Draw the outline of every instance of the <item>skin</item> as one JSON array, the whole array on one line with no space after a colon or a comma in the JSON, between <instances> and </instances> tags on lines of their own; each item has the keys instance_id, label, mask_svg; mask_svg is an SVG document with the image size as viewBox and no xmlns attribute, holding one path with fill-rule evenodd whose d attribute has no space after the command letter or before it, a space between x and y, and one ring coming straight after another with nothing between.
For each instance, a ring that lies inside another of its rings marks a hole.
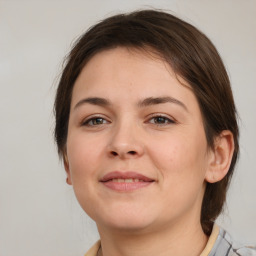
<instances>
[{"instance_id":1,"label":"skin","mask_svg":"<svg viewBox=\"0 0 256 256\"><path fill-rule=\"evenodd\" d=\"M68 183L72 184L77 198L81 206L88 215L96 221L101 239L103 256L132 255L199 255L205 246L208 239L201 228L200 221L201 204L205 188L206 182L215 182L223 178L228 170L233 150L232 135L229 131L224 131L217 140L215 149L209 149L205 135L202 117L197 100L189 86L184 86L185 82L174 74L170 66L160 59L141 51L118 47L98 53L87 63L75 83L72 96L71 107L65 157L65 166L68 178ZM112 171L134 171L155 180L150 185L143 188L130 191L115 191L105 186L101 181L102 177ZM147 98L170 97L173 101L156 104L137 104ZM99 101L89 102L84 100L92 97L103 98L109 101L108 105L99 104Z\"/></svg>"}]
</instances>

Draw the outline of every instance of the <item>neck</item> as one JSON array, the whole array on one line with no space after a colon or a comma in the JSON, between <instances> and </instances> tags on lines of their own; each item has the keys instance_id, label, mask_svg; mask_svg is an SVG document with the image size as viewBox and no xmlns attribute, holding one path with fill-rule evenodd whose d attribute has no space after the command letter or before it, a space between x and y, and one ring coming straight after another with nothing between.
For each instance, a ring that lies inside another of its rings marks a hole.
<instances>
[{"instance_id":1,"label":"neck","mask_svg":"<svg viewBox=\"0 0 256 256\"><path fill-rule=\"evenodd\" d=\"M203 250L206 245L208 238L204 233L199 222L199 223L192 225L188 223L184 223L169 227L165 227L160 230L148 231L141 232L127 231L108 230L99 226L98 227L101 239L101 249L99 253L100 256L147 256L152 255L165 256L169 255L182 256L188 255L193 256L198 256Z\"/></svg>"}]
</instances>

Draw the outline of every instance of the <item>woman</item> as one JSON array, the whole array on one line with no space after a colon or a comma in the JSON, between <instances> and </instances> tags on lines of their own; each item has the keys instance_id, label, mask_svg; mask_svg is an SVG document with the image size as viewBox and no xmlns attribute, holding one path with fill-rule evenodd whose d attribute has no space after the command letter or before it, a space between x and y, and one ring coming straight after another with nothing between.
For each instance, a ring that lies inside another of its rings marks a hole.
<instances>
[{"instance_id":1,"label":"woman","mask_svg":"<svg viewBox=\"0 0 256 256\"><path fill-rule=\"evenodd\" d=\"M189 24L169 14L159 11L145 10L110 17L95 25L80 38L70 53L59 83L55 103L56 124L55 135L59 153L63 159L67 177L67 183L73 186L77 198L84 211L96 222L101 240L85 256L99 256L190 255L256 255L254 250L234 245L227 233L214 223L222 209L239 151L236 111L228 76L218 52L206 36Z\"/></svg>"}]
</instances>

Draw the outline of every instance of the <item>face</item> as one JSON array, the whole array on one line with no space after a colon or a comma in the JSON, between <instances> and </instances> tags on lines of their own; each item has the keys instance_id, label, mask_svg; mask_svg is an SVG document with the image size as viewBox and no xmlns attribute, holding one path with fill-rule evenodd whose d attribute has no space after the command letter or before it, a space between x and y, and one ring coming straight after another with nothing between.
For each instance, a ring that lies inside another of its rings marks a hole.
<instances>
[{"instance_id":1,"label":"face","mask_svg":"<svg viewBox=\"0 0 256 256\"><path fill-rule=\"evenodd\" d=\"M121 47L97 53L85 66L75 83L73 90L66 148L66 169L69 181L73 186L77 198L84 211L95 220L99 227L123 230L156 230L161 227L173 226L179 223L200 222L200 213L205 184L205 177L209 164L209 154L200 110L195 96L189 86L180 83L168 64L161 60L138 50L129 50Z\"/></svg>"}]
</instances>

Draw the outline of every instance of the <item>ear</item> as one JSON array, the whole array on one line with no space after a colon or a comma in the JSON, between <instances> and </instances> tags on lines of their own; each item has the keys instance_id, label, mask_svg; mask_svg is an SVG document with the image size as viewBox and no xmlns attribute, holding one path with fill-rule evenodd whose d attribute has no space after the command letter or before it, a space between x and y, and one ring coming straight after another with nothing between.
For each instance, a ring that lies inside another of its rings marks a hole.
<instances>
[{"instance_id":1,"label":"ear","mask_svg":"<svg viewBox=\"0 0 256 256\"><path fill-rule=\"evenodd\" d=\"M66 183L70 185L72 185L71 173L70 172L69 163L68 159L67 154L68 153L64 152L63 157L63 162L65 170L67 174L67 176Z\"/></svg>"},{"instance_id":2,"label":"ear","mask_svg":"<svg viewBox=\"0 0 256 256\"><path fill-rule=\"evenodd\" d=\"M219 136L215 138L214 149L211 150L210 157L209 167L207 171L205 176L205 180L210 183L214 183L219 181L223 179L226 175L228 172L231 162L234 150L234 143L233 136L232 132L228 130L223 130Z\"/></svg>"}]
</instances>

